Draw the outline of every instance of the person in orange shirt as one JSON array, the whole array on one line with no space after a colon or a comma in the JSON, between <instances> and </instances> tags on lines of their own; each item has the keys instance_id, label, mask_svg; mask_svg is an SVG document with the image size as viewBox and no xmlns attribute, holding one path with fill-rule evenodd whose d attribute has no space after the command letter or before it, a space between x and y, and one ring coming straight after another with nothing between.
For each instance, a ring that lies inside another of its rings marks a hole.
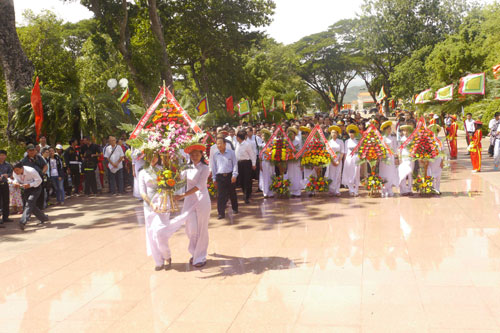
<instances>
[{"instance_id":1,"label":"person in orange shirt","mask_svg":"<svg viewBox=\"0 0 500 333\"><path fill-rule=\"evenodd\" d=\"M480 121L475 121L475 131L471 139L468 149L470 153L470 156L473 170L471 172L480 172L481 168L481 152L482 144L481 146L482 132L481 128L483 123Z\"/></svg>"},{"instance_id":2,"label":"person in orange shirt","mask_svg":"<svg viewBox=\"0 0 500 333\"><path fill-rule=\"evenodd\" d=\"M447 137L449 141L450 149L450 159L457 159L458 151L457 144L457 140L458 126L456 122L457 118L456 115L451 115L451 119L452 121L451 125L447 128L448 135Z\"/></svg>"}]
</instances>

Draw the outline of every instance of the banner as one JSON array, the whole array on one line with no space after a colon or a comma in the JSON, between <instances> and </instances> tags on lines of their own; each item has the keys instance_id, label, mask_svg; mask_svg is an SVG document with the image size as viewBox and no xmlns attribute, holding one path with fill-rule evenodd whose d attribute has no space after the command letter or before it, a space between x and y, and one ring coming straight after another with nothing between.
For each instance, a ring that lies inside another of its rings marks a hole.
<instances>
[{"instance_id":1,"label":"banner","mask_svg":"<svg viewBox=\"0 0 500 333\"><path fill-rule=\"evenodd\" d=\"M471 74L461 78L458 90L459 94L464 95L485 95L485 73L484 73Z\"/></svg>"},{"instance_id":2,"label":"banner","mask_svg":"<svg viewBox=\"0 0 500 333\"><path fill-rule=\"evenodd\" d=\"M330 100L333 103L331 104L335 104L336 103L335 98L332 92L331 93L331 88L329 88L329 91L328 96Z\"/></svg>"},{"instance_id":3,"label":"banner","mask_svg":"<svg viewBox=\"0 0 500 333\"><path fill-rule=\"evenodd\" d=\"M381 91L380 91L378 96L377 97L377 102L379 103L385 99L387 97L385 92L384 90L384 86L382 86Z\"/></svg>"},{"instance_id":4,"label":"banner","mask_svg":"<svg viewBox=\"0 0 500 333\"><path fill-rule=\"evenodd\" d=\"M500 63L492 67L493 72L495 79L498 79L500 72Z\"/></svg>"},{"instance_id":5,"label":"banner","mask_svg":"<svg viewBox=\"0 0 500 333\"><path fill-rule=\"evenodd\" d=\"M282 100L282 107L284 112L286 113L286 104L284 100Z\"/></svg>"},{"instance_id":6,"label":"banner","mask_svg":"<svg viewBox=\"0 0 500 333\"><path fill-rule=\"evenodd\" d=\"M261 102L264 114L264 118L267 118L267 114L263 98L262 98Z\"/></svg>"},{"instance_id":7,"label":"banner","mask_svg":"<svg viewBox=\"0 0 500 333\"><path fill-rule=\"evenodd\" d=\"M198 115L201 116L202 116L208 113L209 111L208 100L206 96L197 104L196 109L198 111Z\"/></svg>"},{"instance_id":8,"label":"banner","mask_svg":"<svg viewBox=\"0 0 500 333\"><path fill-rule=\"evenodd\" d=\"M226 108L229 114L234 115L234 108L233 97L231 96L226 99Z\"/></svg>"},{"instance_id":9,"label":"banner","mask_svg":"<svg viewBox=\"0 0 500 333\"><path fill-rule=\"evenodd\" d=\"M149 107L145 113L140 120L130 137L130 139L136 138L139 133L144 127L163 99L167 99L166 100L168 104L172 104L175 108L183 117L196 134L202 132L201 128L196 124L182 107L171 93L167 87L163 86L154 101Z\"/></svg>"},{"instance_id":10,"label":"banner","mask_svg":"<svg viewBox=\"0 0 500 333\"><path fill-rule=\"evenodd\" d=\"M293 144L290 140L290 139L286 134L281 125L278 125L276 129L269 139L264 148L260 151L259 156L259 157L262 161L262 157L264 152L272 143L274 138L280 133L281 133L283 137L283 141L288 143L286 144L288 144L294 153L296 150Z\"/></svg>"},{"instance_id":11,"label":"banner","mask_svg":"<svg viewBox=\"0 0 500 333\"><path fill-rule=\"evenodd\" d=\"M247 100L243 100L245 101L241 101L238 105L238 108L239 116L242 117L249 114L250 112L250 108L249 101Z\"/></svg>"},{"instance_id":12,"label":"banner","mask_svg":"<svg viewBox=\"0 0 500 333\"><path fill-rule=\"evenodd\" d=\"M38 141L41 131L43 123L44 118L42 102L38 75L31 93L31 104L34 112L35 118L35 122L36 140Z\"/></svg>"},{"instance_id":13,"label":"banner","mask_svg":"<svg viewBox=\"0 0 500 333\"><path fill-rule=\"evenodd\" d=\"M301 150L296 154L295 155L296 159L300 158L306 150L309 144L314 138L316 133L318 133L321 139L325 145L325 147L328 152L332 157L332 158L336 158L336 154L335 153L328 143L328 141L325 136L319 124L317 125L316 125L308 136Z\"/></svg>"},{"instance_id":14,"label":"banner","mask_svg":"<svg viewBox=\"0 0 500 333\"><path fill-rule=\"evenodd\" d=\"M192 130L196 133L201 133L202 131L200 127L196 124L185 110L181 107L179 103L169 90L168 87L164 87L164 93L166 97L169 104L173 104L178 112L182 114L184 119L189 125Z\"/></svg>"},{"instance_id":15,"label":"banner","mask_svg":"<svg viewBox=\"0 0 500 333\"><path fill-rule=\"evenodd\" d=\"M437 91L435 95L435 100L442 101L451 101L453 98L453 92L454 88L453 84L452 84L437 90Z\"/></svg>"},{"instance_id":16,"label":"banner","mask_svg":"<svg viewBox=\"0 0 500 333\"><path fill-rule=\"evenodd\" d=\"M431 89L426 89L428 90L423 91L419 94L417 96L415 100L415 104L422 104L432 102L430 101L434 98L433 97Z\"/></svg>"},{"instance_id":17,"label":"banner","mask_svg":"<svg viewBox=\"0 0 500 333\"><path fill-rule=\"evenodd\" d=\"M158 106L161 102L163 97L165 97L164 91L164 87L163 86L160 90L160 91L154 101L147 110L145 114L143 115L138 124L132 133L130 137L130 139L132 139L136 138L139 133L146 124L149 119L153 113L154 113Z\"/></svg>"}]
</instances>

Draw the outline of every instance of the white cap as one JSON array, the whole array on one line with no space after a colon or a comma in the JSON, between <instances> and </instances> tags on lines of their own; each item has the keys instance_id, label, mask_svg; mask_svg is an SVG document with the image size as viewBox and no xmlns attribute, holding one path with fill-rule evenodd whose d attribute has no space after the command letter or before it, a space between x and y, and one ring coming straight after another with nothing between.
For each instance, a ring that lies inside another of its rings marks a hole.
<instances>
[{"instance_id":1,"label":"white cap","mask_svg":"<svg viewBox=\"0 0 500 333\"><path fill-rule=\"evenodd\" d=\"M433 119L434 118L435 119L439 119L439 116L438 115L434 115Z\"/></svg>"},{"instance_id":2,"label":"white cap","mask_svg":"<svg viewBox=\"0 0 500 333\"><path fill-rule=\"evenodd\" d=\"M63 149L63 146L61 144L57 144L55 148L58 149Z\"/></svg>"}]
</instances>

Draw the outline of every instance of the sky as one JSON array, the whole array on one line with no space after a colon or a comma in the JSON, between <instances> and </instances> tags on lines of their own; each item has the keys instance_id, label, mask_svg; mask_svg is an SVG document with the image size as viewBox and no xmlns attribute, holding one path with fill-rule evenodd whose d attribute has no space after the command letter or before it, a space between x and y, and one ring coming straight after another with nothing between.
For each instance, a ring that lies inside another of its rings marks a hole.
<instances>
[{"instance_id":1,"label":"sky","mask_svg":"<svg viewBox=\"0 0 500 333\"><path fill-rule=\"evenodd\" d=\"M359 10L360 5L363 0L290 0L275 0L276 8L273 23L265 29L270 36L274 38L279 42L286 44L292 43L305 36L326 30L331 25L335 22L341 19L354 17ZM92 13L78 3L80 1L65 2L58 0L14 0L16 15L16 20L18 24L24 24L22 14L26 9L30 9L39 14L44 9L48 9L54 12L65 21L76 22L83 19L92 17Z\"/></svg>"},{"instance_id":2,"label":"sky","mask_svg":"<svg viewBox=\"0 0 500 333\"><path fill-rule=\"evenodd\" d=\"M338 20L355 17L360 11L360 6L364 0L275 0L276 6L274 20L271 25L265 28L266 32L277 41L285 44L289 44L297 41L305 36L323 31ZM27 8L33 10L36 14L41 12L44 9L48 9L54 12L65 21L73 22L92 17L92 13L84 7L80 5L78 0L72 0L65 2L61 0L14 0L16 15L16 22L20 25L24 24L22 14ZM483 3L493 3L495 0L478 0Z\"/></svg>"}]
</instances>

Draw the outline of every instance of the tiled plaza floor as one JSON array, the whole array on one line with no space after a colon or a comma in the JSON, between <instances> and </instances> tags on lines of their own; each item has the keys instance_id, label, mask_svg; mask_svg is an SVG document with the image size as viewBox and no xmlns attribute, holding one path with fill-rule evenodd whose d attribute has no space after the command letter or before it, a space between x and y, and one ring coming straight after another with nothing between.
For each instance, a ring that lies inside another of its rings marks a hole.
<instances>
[{"instance_id":1,"label":"tiled plaza floor","mask_svg":"<svg viewBox=\"0 0 500 333\"><path fill-rule=\"evenodd\" d=\"M10 223L0 233L0 332L280 332L500 332L500 173L491 173L491 159L484 157L484 172L472 175L467 155L461 150L459 161L453 161L442 182L443 195L438 198L399 197L383 199L368 198L365 194L358 198L307 198L284 200L263 200L259 194L250 205L241 204L240 215L217 222L215 209L212 213L208 265L201 270L190 268L186 237L182 229L170 239L173 258L172 270L155 272L153 260L146 255L141 205L130 197L71 198L65 206L48 210L52 222L46 227L29 226L25 232L18 231L17 223Z\"/></svg>"}]
</instances>

